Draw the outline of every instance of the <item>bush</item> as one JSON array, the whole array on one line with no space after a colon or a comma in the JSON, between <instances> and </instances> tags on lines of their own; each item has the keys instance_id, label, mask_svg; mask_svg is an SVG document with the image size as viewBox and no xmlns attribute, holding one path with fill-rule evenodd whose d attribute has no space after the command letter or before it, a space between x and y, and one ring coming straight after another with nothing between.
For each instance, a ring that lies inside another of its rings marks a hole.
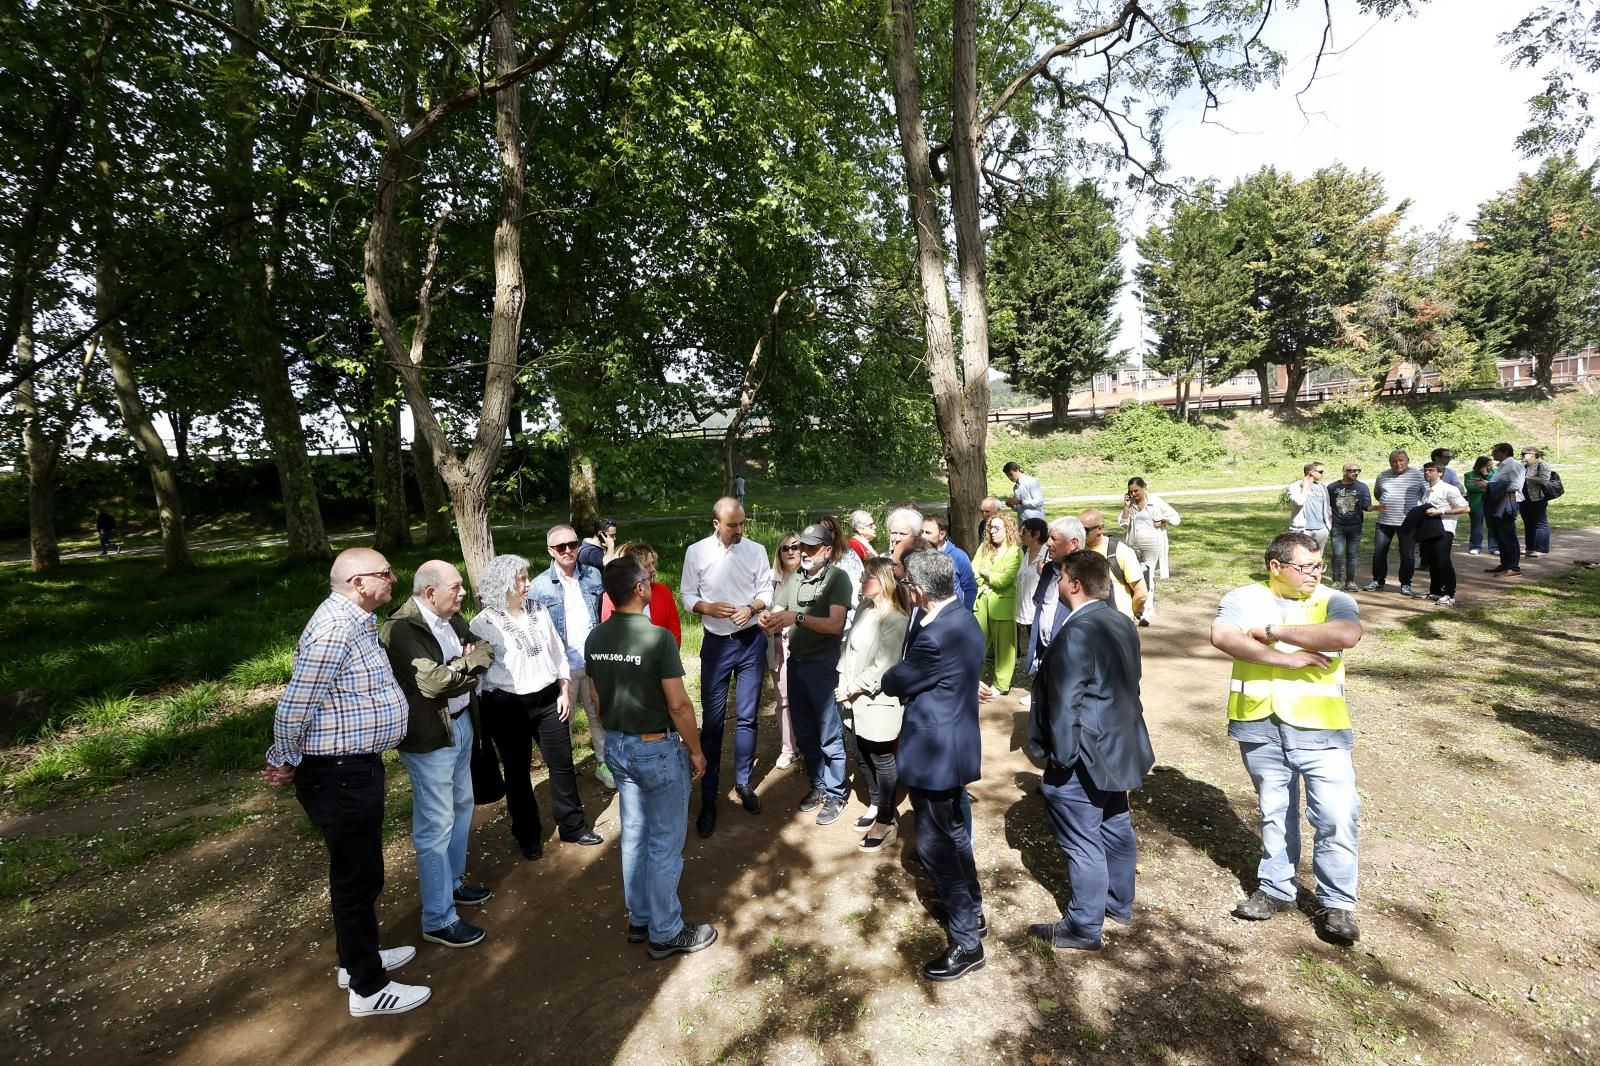
<instances>
[{"instance_id":1,"label":"bush","mask_svg":"<svg viewBox=\"0 0 1600 1066\"><path fill-rule=\"evenodd\" d=\"M1222 445L1215 435L1207 429L1178 420L1161 405L1124 403L1108 416L1104 428L1095 438L1095 444L1102 457L1131 469L1159 471L1178 466L1212 464L1223 456Z\"/></svg>"},{"instance_id":2,"label":"bush","mask_svg":"<svg viewBox=\"0 0 1600 1066\"><path fill-rule=\"evenodd\" d=\"M1462 404L1451 400L1412 404L1378 404L1355 401L1333 401L1318 407L1300 426L1285 428L1288 445L1295 454L1318 454L1333 450L1366 456L1401 448L1409 452L1418 465L1436 447L1449 447L1461 462L1469 465L1475 456L1487 453L1494 443L1515 437L1514 427L1477 404Z\"/></svg>"}]
</instances>

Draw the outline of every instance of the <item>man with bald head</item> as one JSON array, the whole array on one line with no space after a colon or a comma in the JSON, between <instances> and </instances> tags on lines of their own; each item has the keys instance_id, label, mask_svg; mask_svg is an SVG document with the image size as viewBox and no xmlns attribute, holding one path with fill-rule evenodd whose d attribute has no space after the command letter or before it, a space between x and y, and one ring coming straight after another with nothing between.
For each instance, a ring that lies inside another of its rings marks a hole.
<instances>
[{"instance_id":1,"label":"man with bald head","mask_svg":"<svg viewBox=\"0 0 1600 1066\"><path fill-rule=\"evenodd\" d=\"M413 841L420 885L423 939L448 947L467 947L482 941L485 931L459 918L457 906L480 905L492 897L489 888L464 883L468 839L474 807L471 765L472 742L479 728L477 684L492 662L492 645L475 643L459 612L465 597L464 580L455 565L432 559L419 567L413 579L413 596L391 613L379 632L395 675L406 697L410 716L399 754L411 778L413 798Z\"/></svg>"},{"instance_id":2,"label":"man with bald head","mask_svg":"<svg viewBox=\"0 0 1600 1066\"><path fill-rule=\"evenodd\" d=\"M565 645L569 671L569 693L583 706L596 763L596 778L608 789L616 789L615 780L605 761L606 735L585 669L584 648L589 632L599 624L603 592L601 569L579 562L581 544L576 530L571 525L555 525L547 533L547 552L552 560L549 568L530 581L527 599L530 608L536 603L545 607Z\"/></svg>"},{"instance_id":3,"label":"man with bald head","mask_svg":"<svg viewBox=\"0 0 1600 1066\"><path fill-rule=\"evenodd\" d=\"M337 980L348 992L348 1012L355 1017L403 1013L428 1001L430 988L390 982L386 971L399 968L416 955L410 946L380 950L375 902L383 887L382 825L384 809L384 769L380 753L399 744L405 733L409 708L377 636L374 611L390 600L395 577L384 556L367 548L352 548L336 557L330 576L330 593L305 626L294 652L292 677L276 708L273 745L266 754L265 780L277 787L295 784L298 801L325 838L330 864L329 888L338 957Z\"/></svg>"},{"instance_id":4,"label":"man with bald head","mask_svg":"<svg viewBox=\"0 0 1600 1066\"><path fill-rule=\"evenodd\" d=\"M764 547L744 537L745 511L737 498L724 496L714 504L711 535L688 546L684 560L680 596L683 607L703 618L704 636L701 653L702 720L700 741L707 765L701 784L702 807L695 826L703 838L715 833L720 792L720 772L729 684L734 681L736 706L735 791L747 813L760 813L761 800L750 784L755 758L760 694L766 663L767 637L758 620L773 598L771 561Z\"/></svg>"},{"instance_id":5,"label":"man with bald head","mask_svg":"<svg viewBox=\"0 0 1600 1066\"><path fill-rule=\"evenodd\" d=\"M1085 533L1084 548L1107 558L1110 572L1110 590L1107 602L1122 614L1135 621L1142 616L1147 594L1142 567L1139 562L1137 552L1125 542L1105 532L1105 517L1097 509L1089 509L1080 513L1079 518Z\"/></svg>"}]
</instances>

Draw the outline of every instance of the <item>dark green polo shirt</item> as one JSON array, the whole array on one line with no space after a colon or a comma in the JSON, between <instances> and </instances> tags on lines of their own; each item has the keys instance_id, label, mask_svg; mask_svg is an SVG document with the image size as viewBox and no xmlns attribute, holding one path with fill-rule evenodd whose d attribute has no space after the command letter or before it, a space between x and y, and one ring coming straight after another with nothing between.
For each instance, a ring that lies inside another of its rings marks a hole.
<instances>
[{"instance_id":1,"label":"dark green polo shirt","mask_svg":"<svg viewBox=\"0 0 1600 1066\"><path fill-rule=\"evenodd\" d=\"M780 609L796 611L803 615L825 619L829 617L832 606L837 605L849 612L852 596L850 577L836 565L823 566L814 576L807 576L799 566L787 577L775 595L774 606ZM797 624L790 629L790 655L799 659L817 658L837 653L843 641L843 634L835 635L824 634Z\"/></svg>"},{"instance_id":2,"label":"dark green polo shirt","mask_svg":"<svg viewBox=\"0 0 1600 1066\"><path fill-rule=\"evenodd\" d=\"M653 733L674 728L662 686L663 679L683 677L685 673L677 647L669 630L654 625L644 614L617 612L590 632L584 648L585 668L598 693L601 722L606 730L628 733Z\"/></svg>"}]
</instances>

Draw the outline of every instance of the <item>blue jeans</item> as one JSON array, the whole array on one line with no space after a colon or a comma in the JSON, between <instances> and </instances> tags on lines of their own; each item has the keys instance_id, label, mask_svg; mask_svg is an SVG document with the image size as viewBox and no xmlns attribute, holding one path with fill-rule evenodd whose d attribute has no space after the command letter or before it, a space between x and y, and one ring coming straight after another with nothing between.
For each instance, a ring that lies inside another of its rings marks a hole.
<instances>
[{"instance_id":1,"label":"blue jeans","mask_svg":"<svg viewBox=\"0 0 1600 1066\"><path fill-rule=\"evenodd\" d=\"M1134 895L1137 847L1126 791L1103 792L1092 782L1080 760L1069 769L1052 762L1042 777L1040 791L1054 835L1066 859L1072 890L1071 901L1064 916L1073 935L1099 940L1107 914L1125 922L1131 920Z\"/></svg>"},{"instance_id":2,"label":"blue jeans","mask_svg":"<svg viewBox=\"0 0 1600 1066\"><path fill-rule=\"evenodd\" d=\"M1469 549L1475 551L1487 550L1492 553L1499 551L1492 525L1486 518L1482 500L1480 496L1470 504L1470 530Z\"/></svg>"},{"instance_id":3,"label":"blue jeans","mask_svg":"<svg viewBox=\"0 0 1600 1066\"><path fill-rule=\"evenodd\" d=\"M1279 900L1294 902L1298 886L1296 875L1300 854L1300 782L1304 780L1306 817L1314 829L1313 867L1319 904L1327 908L1353 910L1357 899L1359 802L1350 750L1342 748L1310 749L1286 749L1275 743L1240 743L1241 756L1257 790L1261 821L1262 855L1258 869L1259 889Z\"/></svg>"},{"instance_id":4,"label":"blue jeans","mask_svg":"<svg viewBox=\"0 0 1600 1066\"><path fill-rule=\"evenodd\" d=\"M700 744L708 766L701 784L702 802L714 802L719 793L721 760L729 682L734 680L737 724L734 772L735 785L747 786L754 767L761 686L766 668L767 636L758 626L752 626L731 636L704 634L701 656L702 723Z\"/></svg>"},{"instance_id":5,"label":"blue jeans","mask_svg":"<svg viewBox=\"0 0 1600 1066\"><path fill-rule=\"evenodd\" d=\"M1372 579L1381 586L1387 581L1389 549L1392 541L1397 539L1399 543L1399 581L1401 585L1409 585L1414 575L1415 565L1415 551L1414 538L1410 532L1402 532L1400 526L1390 526L1379 523L1375 527L1374 555L1372 561Z\"/></svg>"},{"instance_id":6,"label":"blue jeans","mask_svg":"<svg viewBox=\"0 0 1600 1066\"><path fill-rule=\"evenodd\" d=\"M1550 547L1550 529L1547 512L1548 500L1523 500L1519 506L1526 534L1526 551L1548 554Z\"/></svg>"},{"instance_id":7,"label":"blue jeans","mask_svg":"<svg viewBox=\"0 0 1600 1066\"><path fill-rule=\"evenodd\" d=\"M665 943L680 933L684 925L677 890L682 870L691 772L687 748L677 733L669 731L663 739L647 741L637 734L614 732L608 734L606 760L616 781L621 811L621 850L624 896L630 925L647 927L650 942Z\"/></svg>"},{"instance_id":8,"label":"blue jeans","mask_svg":"<svg viewBox=\"0 0 1600 1066\"><path fill-rule=\"evenodd\" d=\"M791 721L797 743L813 787L823 789L830 797L845 798L847 768L841 712L834 695L838 680L838 654L810 660L791 658L788 664L789 698Z\"/></svg>"},{"instance_id":9,"label":"blue jeans","mask_svg":"<svg viewBox=\"0 0 1600 1066\"><path fill-rule=\"evenodd\" d=\"M1328 552L1330 577L1334 585L1357 582L1357 562L1363 530L1363 525L1345 526L1332 526Z\"/></svg>"},{"instance_id":10,"label":"blue jeans","mask_svg":"<svg viewBox=\"0 0 1600 1066\"><path fill-rule=\"evenodd\" d=\"M420 886L422 929L427 932L449 927L458 919L453 894L462 881L474 808L471 763L473 732L470 712L452 721L454 745L426 753L398 753L410 776L413 794L413 841Z\"/></svg>"}]
</instances>

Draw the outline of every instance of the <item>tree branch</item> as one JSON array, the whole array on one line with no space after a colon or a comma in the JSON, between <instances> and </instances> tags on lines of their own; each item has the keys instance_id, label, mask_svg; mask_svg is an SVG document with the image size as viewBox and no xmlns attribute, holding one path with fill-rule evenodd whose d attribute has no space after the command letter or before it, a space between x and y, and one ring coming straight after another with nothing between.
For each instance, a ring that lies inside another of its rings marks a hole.
<instances>
[{"instance_id":1,"label":"tree branch","mask_svg":"<svg viewBox=\"0 0 1600 1066\"><path fill-rule=\"evenodd\" d=\"M1085 45L1109 36L1127 34L1136 18L1141 17L1146 21L1151 21L1143 12L1138 0L1129 0L1111 21L1090 29L1054 46L1011 82L1000 94L977 123L977 133L981 136L1021 89L1047 69L1054 60L1077 51Z\"/></svg>"}]
</instances>

